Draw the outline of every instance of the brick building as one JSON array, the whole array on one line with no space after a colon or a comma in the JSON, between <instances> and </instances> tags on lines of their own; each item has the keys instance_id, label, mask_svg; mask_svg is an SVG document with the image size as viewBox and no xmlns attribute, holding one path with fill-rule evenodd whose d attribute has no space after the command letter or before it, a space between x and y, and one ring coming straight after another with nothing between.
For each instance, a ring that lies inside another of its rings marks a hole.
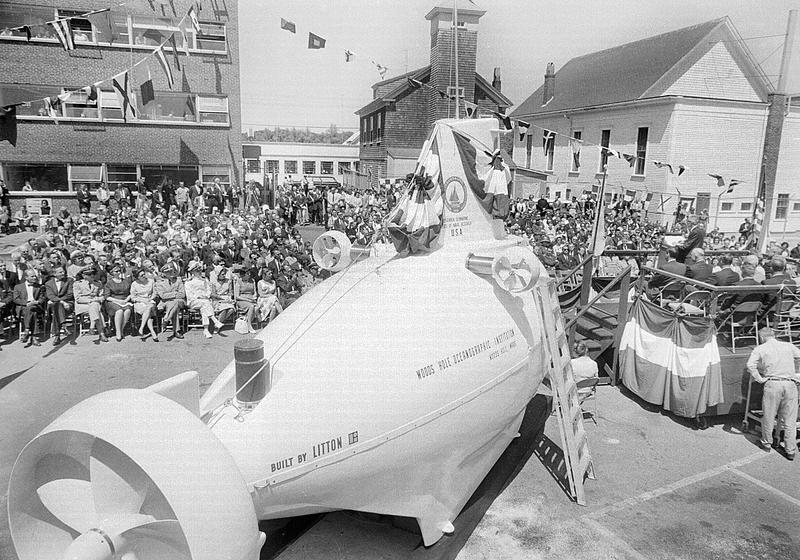
<instances>
[{"instance_id":1,"label":"brick building","mask_svg":"<svg viewBox=\"0 0 800 560\"><path fill-rule=\"evenodd\" d=\"M56 211L61 205L77 209L74 191L81 182L93 186L103 179L113 188L120 183L134 184L142 176L151 187L165 180L193 182L199 178L204 181L241 182L241 130L238 37L238 2L206 3L198 15L201 32L196 35L186 14L193 0L148 1L130 0L120 7L117 1L37 0L33 3L4 0L0 2L0 105L27 102L17 108L18 138L16 147L0 141L0 174L12 191L12 209L28 200L29 206L37 206L40 198L48 198ZM131 74L138 112L136 118L124 119L110 79L150 53L180 26L181 19L190 57L186 55L181 32L176 33L178 66L168 42L165 52L175 79L172 89L156 58L152 56ZM65 52L48 26L37 25L61 17L76 15L107 7L111 8L112 21L119 38L109 44L106 35L87 19L70 20L76 48ZM91 103L84 92L70 95L57 109L57 118L48 117L43 98L100 82L97 102ZM155 99L143 106L139 86L147 79L148 71L152 79ZM20 25L34 25L30 42L23 31L9 30ZM26 181L30 184L33 192L21 192Z\"/></svg>"},{"instance_id":2,"label":"brick building","mask_svg":"<svg viewBox=\"0 0 800 560\"><path fill-rule=\"evenodd\" d=\"M611 197L633 193L645 199L652 193L647 216L671 223L679 202L687 209L710 212L710 226L718 225L723 232L735 232L746 217L752 217L756 188L759 183L772 86L728 18L722 18L572 59L557 71L549 64L542 85L511 113L513 117L535 124L523 140L515 136L514 157L517 164L545 170L549 176L540 188L562 196L579 195L603 179L603 165L607 163L606 194ZM800 112L796 105L786 110L775 189L775 212L771 231L790 236L800 228L800 145L797 140L800 129ZM601 153L598 144L637 157L632 167L626 160ZM568 137L579 137L583 142L577 167ZM543 149L543 128L558 133ZM723 175L727 186L721 189L709 173ZM730 194L725 192L730 179L742 181ZM671 164L674 172L653 165L653 161ZM680 164L688 170L678 175Z\"/></svg>"},{"instance_id":3,"label":"brick building","mask_svg":"<svg viewBox=\"0 0 800 560\"><path fill-rule=\"evenodd\" d=\"M412 171L425 139L436 120L455 116L455 87L452 81L454 59L453 6L435 6L425 17L430 23L431 42L430 64L422 68L373 84L373 101L355 112L360 116L360 152L361 172L369 178L370 184L375 185L381 178L402 176ZM492 83L476 73L477 43L479 20L486 12L477 8L474 3L460 0L458 4L458 60L460 96L478 105L480 114L495 111L503 113L513 103L500 92L499 68L496 72ZM415 88L407 78L422 82L424 86ZM453 98L442 97L438 91L448 94ZM462 106L460 116L465 117Z\"/></svg>"}]
</instances>

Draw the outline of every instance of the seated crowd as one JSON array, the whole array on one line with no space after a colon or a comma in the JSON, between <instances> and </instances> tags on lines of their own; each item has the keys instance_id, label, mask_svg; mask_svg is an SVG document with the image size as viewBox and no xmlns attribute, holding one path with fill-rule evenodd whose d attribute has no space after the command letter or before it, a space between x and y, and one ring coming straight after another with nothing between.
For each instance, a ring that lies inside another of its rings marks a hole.
<instances>
[{"instance_id":1,"label":"seated crowd","mask_svg":"<svg viewBox=\"0 0 800 560\"><path fill-rule=\"evenodd\" d=\"M40 324L40 340L49 332L57 345L66 334L65 325L73 315L77 326L84 319L101 342L112 336L121 341L133 316L135 320L134 334L155 341L170 329L173 337L182 338L183 315L198 315L206 337L238 315L237 330L253 332L253 322L270 320L328 274L314 264L310 245L294 226L298 217L293 208L259 206L256 196L250 205L242 207L231 198L184 197L159 195L94 202L77 216L64 207L43 227L44 234L27 242L12 253L10 262L0 262L0 318L5 326L11 319L21 323L21 340L35 346L41 342L33 334Z\"/></svg>"}]
</instances>

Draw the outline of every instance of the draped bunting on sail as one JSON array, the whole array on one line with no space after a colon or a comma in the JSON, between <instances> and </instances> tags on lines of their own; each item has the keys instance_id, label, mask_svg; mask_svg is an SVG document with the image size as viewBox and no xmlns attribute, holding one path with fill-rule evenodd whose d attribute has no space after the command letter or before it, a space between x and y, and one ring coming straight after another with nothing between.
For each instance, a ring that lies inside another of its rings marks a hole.
<instances>
[{"instance_id":1,"label":"draped bunting on sail","mask_svg":"<svg viewBox=\"0 0 800 560\"><path fill-rule=\"evenodd\" d=\"M398 253L408 252L412 253L429 250L441 231L443 220L443 204L441 192L441 180L438 148L435 137L424 144L415 172L408 177L409 186L387 218L388 231Z\"/></svg>"},{"instance_id":2,"label":"draped bunting on sail","mask_svg":"<svg viewBox=\"0 0 800 560\"><path fill-rule=\"evenodd\" d=\"M507 166L500 170L490 168L492 155L481 149L477 149L469 138L457 131L453 131L453 136L459 152L465 174L470 188L485 211L495 218L504 219L508 216L510 206L509 187L511 176ZM479 174L478 168L484 170Z\"/></svg>"}]
</instances>

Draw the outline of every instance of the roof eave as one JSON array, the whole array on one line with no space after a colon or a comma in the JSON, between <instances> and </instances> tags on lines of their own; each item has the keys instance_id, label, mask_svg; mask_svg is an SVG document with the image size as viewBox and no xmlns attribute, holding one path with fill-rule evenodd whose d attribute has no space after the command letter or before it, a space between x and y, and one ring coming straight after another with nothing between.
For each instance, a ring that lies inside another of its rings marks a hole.
<instances>
[{"instance_id":1,"label":"roof eave","mask_svg":"<svg viewBox=\"0 0 800 560\"><path fill-rule=\"evenodd\" d=\"M513 102L498 90L493 87L490 82L476 72L475 75L476 83L480 85L483 90L488 94L493 97L493 101L497 103L498 107L505 108L513 106Z\"/></svg>"}]
</instances>

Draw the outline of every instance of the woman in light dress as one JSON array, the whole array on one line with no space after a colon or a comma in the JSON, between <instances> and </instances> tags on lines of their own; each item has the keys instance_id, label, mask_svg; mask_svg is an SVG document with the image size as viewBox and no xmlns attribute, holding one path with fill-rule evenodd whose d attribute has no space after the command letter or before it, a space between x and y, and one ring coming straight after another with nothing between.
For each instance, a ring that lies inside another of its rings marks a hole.
<instances>
[{"instance_id":1,"label":"woman in light dress","mask_svg":"<svg viewBox=\"0 0 800 560\"><path fill-rule=\"evenodd\" d=\"M265 268L262 273L261 278L257 284L256 318L260 321L268 320L270 321L282 311L280 304L277 297L277 286L274 279L273 273L270 269Z\"/></svg>"},{"instance_id":2,"label":"woman in light dress","mask_svg":"<svg viewBox=\"0 0 800 560\"><path fill-rule=\"evenodd\" d=\"M134 312L142 317L139 328L139 335L143 343L147 339L148 335L144 332L146 326L150 334L153 338L153 342L160 342L154 327L155 304L154 293L154 280L150 275L146 268L143 267L136 270L134 274L134 279L130 287L130 298L133 303Z\"/></svg>"},{"instance_id":3,"label":"woman in light dress","mask_svg":"<svg viewBox=\"0 0 800 560\"><path fill-rule=\"evenodd\" d=\"M211 298L214 311L220 321L224 323L228 320L235 311L235 305L233 297L233 282L229 275L228 269L221 267L215 275L212 271L212 284L211 282L212 293Z\"/></svg>"}]
</instances>

